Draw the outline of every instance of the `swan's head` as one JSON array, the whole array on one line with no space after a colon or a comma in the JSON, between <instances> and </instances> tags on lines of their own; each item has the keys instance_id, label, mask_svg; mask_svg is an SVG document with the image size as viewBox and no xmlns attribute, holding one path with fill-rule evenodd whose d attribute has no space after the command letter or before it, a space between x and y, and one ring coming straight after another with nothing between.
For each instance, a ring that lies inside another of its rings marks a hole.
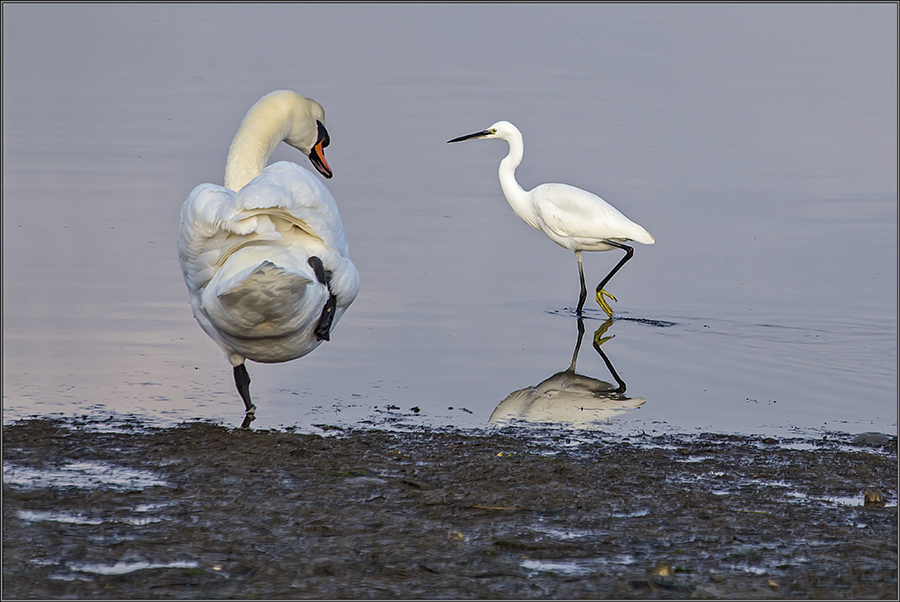
<instances>
[{"instance_id":1,"label":"swan's head","mask_svg":"<svg viewBox=\"0 0 900 602\"><path fill-rule=\"evenodd\" d=\"M284 141L307 155L311 162L323 177L331 178L333 173L324 156L324 149L331 142L325 124L325 113L323 107L314 100L300 96L291 92L293 104L291 123L291 128Z\"/></svg>"},{"instance_id":2,"label":"swan's head","mask_svg":"<svg viewBox=\"0 0 900 602\"><path fill-rule=\"evenodd\" d=\"M329 143L329 136L325 126L325 111L319 103L288 90L277 90L264 96L252 106L244 118L232 142L226 163L225 186L232 190L239 190L262 172L276 146L283 141L301 151L325 178L332 178L332 171L324 156L324 149Z\"/></svg>"},{"instance_id":3,"label":"swan's head","mask_svg":"<svg viewBox=\"0 0 900 602\"><path fill-rule=\"evenodd\" d=\"M512 123L506 121L499 121L484 130L449 140L448 143L463 141L471 139L498 139L509 140L516 136L522 137L519 131Z\"/></svg>"}]
</instances>

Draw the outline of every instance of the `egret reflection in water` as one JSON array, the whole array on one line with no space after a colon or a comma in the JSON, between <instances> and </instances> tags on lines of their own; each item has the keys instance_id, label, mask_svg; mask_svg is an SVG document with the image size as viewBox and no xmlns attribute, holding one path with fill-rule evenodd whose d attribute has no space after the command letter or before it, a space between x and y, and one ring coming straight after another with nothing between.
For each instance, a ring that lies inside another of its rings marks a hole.
<instances>
[{"instance_id":1,"label":"egret reflection in water","mask_svg":"<svg viewBox=\"0 0 900 602\"><path fill-rule=\"evenodd\" d=\"M612 337L603 337L613 322L611 318L604 321L594 334L592 344L611 374L615 384L576 373L576 364L585 329L582 317L577 317L578 335L570 366L566 369L553 375L536 385L513 392L496 407L489 419L489 423L503 425L522 423L552 423L581 427L595 425L615 415L628 412L644 404L644 398L630 398L625 395L626 385L619 376L601 346Z\"/></svg>"}]
</instances>

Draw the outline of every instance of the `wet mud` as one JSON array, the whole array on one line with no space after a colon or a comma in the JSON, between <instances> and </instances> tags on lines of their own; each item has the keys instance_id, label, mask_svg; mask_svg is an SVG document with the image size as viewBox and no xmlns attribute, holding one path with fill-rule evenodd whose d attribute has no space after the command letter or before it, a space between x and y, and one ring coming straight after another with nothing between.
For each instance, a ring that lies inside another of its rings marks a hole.
<instances>
[{"instance_id":1,"label":"wet mud","mask_svg":"<svg viewBox=\"0 0 900 602\"><path fill-rule=\"evenodd\" d=\"M712 435L613 438L602 433L506 429L481 433L323 430L323 435L227 428L203 422L159 430L128 421L34 419L3 426L3 598L15 598L327 598L331 599L438 598L889 598L897 598L897 439L882 435L830 435L817 440Z\"/></svg>"}]
</instances>

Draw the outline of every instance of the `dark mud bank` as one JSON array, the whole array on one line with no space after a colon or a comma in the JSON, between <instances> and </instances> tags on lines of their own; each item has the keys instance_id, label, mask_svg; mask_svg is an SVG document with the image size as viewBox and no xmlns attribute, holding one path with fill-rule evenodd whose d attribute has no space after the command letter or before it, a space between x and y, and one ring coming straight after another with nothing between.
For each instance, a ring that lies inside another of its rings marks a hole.
<instances>
[{"instance_id":1,"label":"dark mud bank","mask_svg":"<svg viewBox=\"0 0 900 602\"><path fill-rule=\"evenodd\" d=\"M481 435L441 432L328 431L327 436L233 429L199 422L168 429L42 419L3 426L3 598L897 598L897 442L896 437L835 435L815 442L714 435L613 438L591 433L575 441L561 432L497 432Z\"/></svg>"}]
</instances>

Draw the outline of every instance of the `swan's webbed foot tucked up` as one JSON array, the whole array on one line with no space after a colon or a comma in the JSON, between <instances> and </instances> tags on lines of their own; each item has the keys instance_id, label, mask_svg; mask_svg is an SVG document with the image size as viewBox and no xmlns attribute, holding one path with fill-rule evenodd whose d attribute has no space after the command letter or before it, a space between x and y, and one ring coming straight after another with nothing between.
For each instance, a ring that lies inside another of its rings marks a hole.
<instances>
[{"instance_id":1,"label":"swan's webbed foot tucked up","mask_svg":"<svg viewBox=\"0 0 900 602\"><path fill-rule=\"evenodd\" d=\"M318 340L330 341L330 332L333 321L335 308L336 308L336 297L332 294L326 302L323 308L321 316L316 328L315 333Z\"/></svg>"},{"instance_id":2,"label":"swan's webbed foot tucked up","mask_svg":"<svg viewBox=\"0 0 900 602\"><path fill-rule=\"evenodd\" d=\"M597 302L608 316L608 317L613 319L614 313L611 307L604 297L605 296L612 300L617 302L616 297L606 291L602 289L598 289L596 294L596 298Z\"/></svg>"},{"instance_id":3,"label":"swan's webbed foot tucked up","mask_svg":"<svg viewBox=\"0 0 900 602\"><path fill-rule=\"evenodd\" d=\"M331 293L323 308L321 315L314 332L317 340L330 341L330 332L334 317L334 313L336 306L336 297ZM313 269L317 279L320 283L326 286L330 294L330 283L332 275L331 271L325 270L320 258L316 256L312 256L308 259L308 263Z\"/></svg>"},{"instance_id":4,"label":"swan's webbed foot tucked up","mask_svg":"<svg viewBox=\"0 0 900 602\"><path fill-rule=\"evenodd\" d=\"M252 404L250 394L249 387L251 379L245 365L242 363L234 367L234 376L236 388L244 403L247 414L253 414L256 408L254 404Z\"/></svg>"}]
</instances>

